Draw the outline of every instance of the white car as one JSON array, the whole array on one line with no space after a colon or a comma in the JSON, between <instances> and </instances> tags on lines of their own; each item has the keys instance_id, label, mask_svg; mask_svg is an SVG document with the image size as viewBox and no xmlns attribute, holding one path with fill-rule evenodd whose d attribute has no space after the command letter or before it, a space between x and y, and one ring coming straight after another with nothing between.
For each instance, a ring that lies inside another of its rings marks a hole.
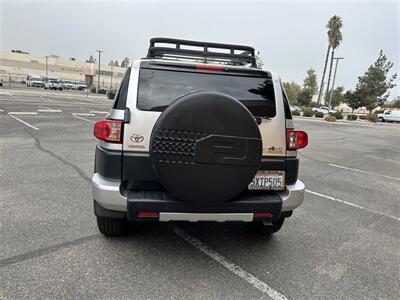
<instances>
[{"instance_id":1,"label":"white car","mask_svg":"<svg viewBox=\"0 0 400 300\"><path fill-rule=\"evenodd\" d=\"M63 79L62 84L63 89L69 89L67 90L74 89L75 87L75 86L73 82L72 81L64 80Z\"/></svg>"},{"instance_id":2,"label":"white car","mask_svg":"<svg viewBox=\"0 0 400 300\"><path fill-rule=\"evenodd\" d=\"M27 77L26 83L28 87L43 87L44 85L44 83L42 79L39 75L32 74L28 74Z\"/></svg>"},{"instance_id":3,"label":"white car","mask_svg":"<svg viewBox=\"0 0 400 300\"><path fill-rule=\"evenodd\" d=\"M62 84L58 78L54 77L44 77L44 89L57 90L62 90L63 88Z\"/></svg>"},{"instance_id":4,"label":"white car","mask_svg":"<svg viewBox=\"0 0 400 300\"><path fill-rule=\"evenodd\" d=\"M320 112L324 114L332 113L336 113L338 111L334 110L330 109L331 108L324 106L320 106L322 107L314 107L313 110L315 112Z\"/></svg>"},{"instance_id":5,"label":"white car","mask_svg":"<svg viewBox=\"0 0 400 300\"><path fill-rule=\"evenodd\" d=\"M385 110L382 114L378 114L378 120L381 122L400 122L400 110Z\"/></svg>"},{"instance_id":6,"label":"white car","mask_svg":"<svg viewBox=\"0 0 400 300\"><path fill-rule=\"evenodd\" d=\"M78 81L74 83L74 89L82 91L83 90L87 89L87 87L86 83Z\"/></svg>"}]
</instances>

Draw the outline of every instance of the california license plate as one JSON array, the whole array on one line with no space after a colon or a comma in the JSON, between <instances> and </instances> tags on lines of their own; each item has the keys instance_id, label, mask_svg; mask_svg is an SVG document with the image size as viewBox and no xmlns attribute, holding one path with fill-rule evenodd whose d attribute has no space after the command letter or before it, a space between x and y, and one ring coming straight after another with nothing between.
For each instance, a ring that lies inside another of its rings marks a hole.
<instances>
[{"instance_id":1,"label":"california license plate","mask_svg":"<svg viewBox=\"0 0 400 300\"><path fill-rule=\"evenodd\" d=\"M251 190L282 190L284 189L285 177L285 172L283 171L273 171L261 170L256 173L256 174L254 178L250 184L248 185L248 189Z\"/></svg>"}]
</instances>

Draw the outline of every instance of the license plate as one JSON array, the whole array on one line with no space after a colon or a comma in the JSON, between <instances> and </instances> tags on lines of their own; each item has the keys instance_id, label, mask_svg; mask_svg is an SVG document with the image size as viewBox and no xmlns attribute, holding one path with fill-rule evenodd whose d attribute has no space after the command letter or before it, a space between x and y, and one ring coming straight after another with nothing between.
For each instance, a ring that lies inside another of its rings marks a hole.
<instances>
[{"instance_id":1,"label":"license plate","mask_svg":"<svg viewBox=\"0 0 400 300\"><path fill-rule=\"evenodd\" d=\"M250 184L248 185L248 189L251 190L283 190L284 188L285 176L285 172L283 171L267 171L263 170L257 172L254 178Z\"/></svg>"}]
</instances>

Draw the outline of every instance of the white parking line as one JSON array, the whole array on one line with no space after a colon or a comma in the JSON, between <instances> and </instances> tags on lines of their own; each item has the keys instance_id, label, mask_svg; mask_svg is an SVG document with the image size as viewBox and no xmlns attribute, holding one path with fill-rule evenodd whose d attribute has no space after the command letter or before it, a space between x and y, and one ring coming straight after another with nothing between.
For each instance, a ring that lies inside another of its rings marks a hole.
<instances>
[{"instance_id":1,"label":"white parking line","mask_svg":"<svg viewBox=\"0 0 400 300\"><path fill-rule=\"evenodd\" d=\"M91 113L72 113L73 116L95 116L95 114Z\"/></svg>"},{"instance_id":2,"label":"white parking line","mask_svg":"<svg viewBox=\"0 0 400 300\"><path fill-rule=\"evenodd\" d=\"M398 217L381 212L377 211L373 209L367 208L354 203L353 203L326 195L314 191L308 190L305 191L307 192L320 197L334 201L363 210L370 212L393 219L397 221L400 221L400 217Z\"/></svg>"},{"instance_id":3,"label":"white parking line","mask_svg":"<svg viewBox=\"0 0 400 300\"><path fill-rule=\"evenodd\" d=\"M279 292L275 290L266 283L262 281L253 275L244 270L239 266L230 261L226 258L194 237L187 233L179 227L173 226L172 228L173 232L186 241L191 244L195 247L233 273L243 279L266 295L275 300L287 300L288 298Z\"/></svg>"},{"instance_id":4,"label":"white parking line","mask_svg":"<svg viewBox=\"0 0 400 300\"><path fill-rule=\"evenodd\" d=\"M91 111L88 113L99 114L107 114L110 112L106 111Z\"/></svg>"},{"instance_id":5,"label":"white parking line","mask_svg":"<svg viewBox=\"0 0 400 300\"><path fill-rule=\"evenodd\" d=\"M367 155L364 156L375 159L388 161L393 162L400 162L400 161L396 160L389 159L380 157L373 156Z\"/></svg>"},{"instance_id":6,"label":"white parking line","mask_svg":"<svg viewBox=\"0 0 400 300\"><path fill-rule=\"evenodd\" d=\"M340 168L342 169L349 170L366 174L378 176L394 180L399 181L400 181L400 178L390 176L376 173L368 171L352 168L338 165L329 163L328 165L332 167Z\"/></svg>"},{"instance_id":7,"label":"white parking line","mask_svg":"<svg viewBox=\"0 0 400 300\"><path fill-rule=\"evenodd\" d=\"M15 119L29 127L35 130L39 130L40 129L20 119L13 115L8 114L10 115L9 116Z\"/></svg>"},{"instance_id":8,"label":"white parking line","mask_svg":"<svg viewBox=\"0 0 400 300\"><path fill-rule=\"evenodd\" d=\"M12 115L35 115L39 114L36 112L32 112L21 111L17 112L10 112L7 114Z\"/></svg>"},{"instance_id":9,"label":"white parking line","mask_svg":"<svg viewBox=\"0 0 400 300\"><path fill-rule=\"evenodd\" d=\"M95 123L95 121L80 117L81 116L73 115L74 118L77 118L88 122Z\"/></svg>"},{"instance_id":10,"label":"white parking line","mask_svg":"<svg viewBox=\"0 0 400 300\"><path fill-rule=\"evenodd\" d=\"M39 105L38 107L45 109L50 109L50 110L54 108L51 108L44 106Z\"/></svg>"},{"instance_id":11,"label":"white parking line","mask_svg":"<svg viewBox=\"0 0 400 300\"><path fill-rule=\"evenodd\" d=\"M4 112L4 110L2 109L0 109L0 112Z\"/></svg>"},{"instance_id":12,"label":"white parking line","mask_svg":"<svg viewBox=\"0 0 400 300\"><path fill-rule=\"evenodd\" d=\"M63 110L49 109L40 109L36 111L40 112L44 112L57 113L61 113L62 111Z\"/></svg>"}]
</instances>

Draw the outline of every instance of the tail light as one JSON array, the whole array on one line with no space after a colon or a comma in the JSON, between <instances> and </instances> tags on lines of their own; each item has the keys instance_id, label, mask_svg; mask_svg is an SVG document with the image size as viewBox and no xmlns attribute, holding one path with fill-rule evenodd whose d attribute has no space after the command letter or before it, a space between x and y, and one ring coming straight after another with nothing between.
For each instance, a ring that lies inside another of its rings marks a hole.
<instances>
[{"instance_id":1,"label":"tail light","mask_svg":"<svg viewBox=\"0 0 400 300\"><path fill-rule=\"evenodd\" d=\"M308 137L307 132L299 130L289 129L287 131L287 150L294 150L303 148L307 146L308 142Z\"/></svg>"},{"instance_id":2,"label":"tail light","mask_svg":"<svg viewBox=\"0 0 400 300\"><path fill-rule=\"evenodd\" d=\"M95 137L99 139L107 142L116 143L122 143L123 137L123 121L106 119L105 120L101 120L95 123L93 133Z\"/></svg>"},{"instance_id":3,"label":"tail light","mask_svg":"<svg viewBox=\"0 0 400 300\"><path fill-rule=\"evenodd\" d=\"M205 65L196 65L196 69L199 70L217 71L224 71L225 69L225 67L221 66Z\"/></svg>"}]
</instances>

